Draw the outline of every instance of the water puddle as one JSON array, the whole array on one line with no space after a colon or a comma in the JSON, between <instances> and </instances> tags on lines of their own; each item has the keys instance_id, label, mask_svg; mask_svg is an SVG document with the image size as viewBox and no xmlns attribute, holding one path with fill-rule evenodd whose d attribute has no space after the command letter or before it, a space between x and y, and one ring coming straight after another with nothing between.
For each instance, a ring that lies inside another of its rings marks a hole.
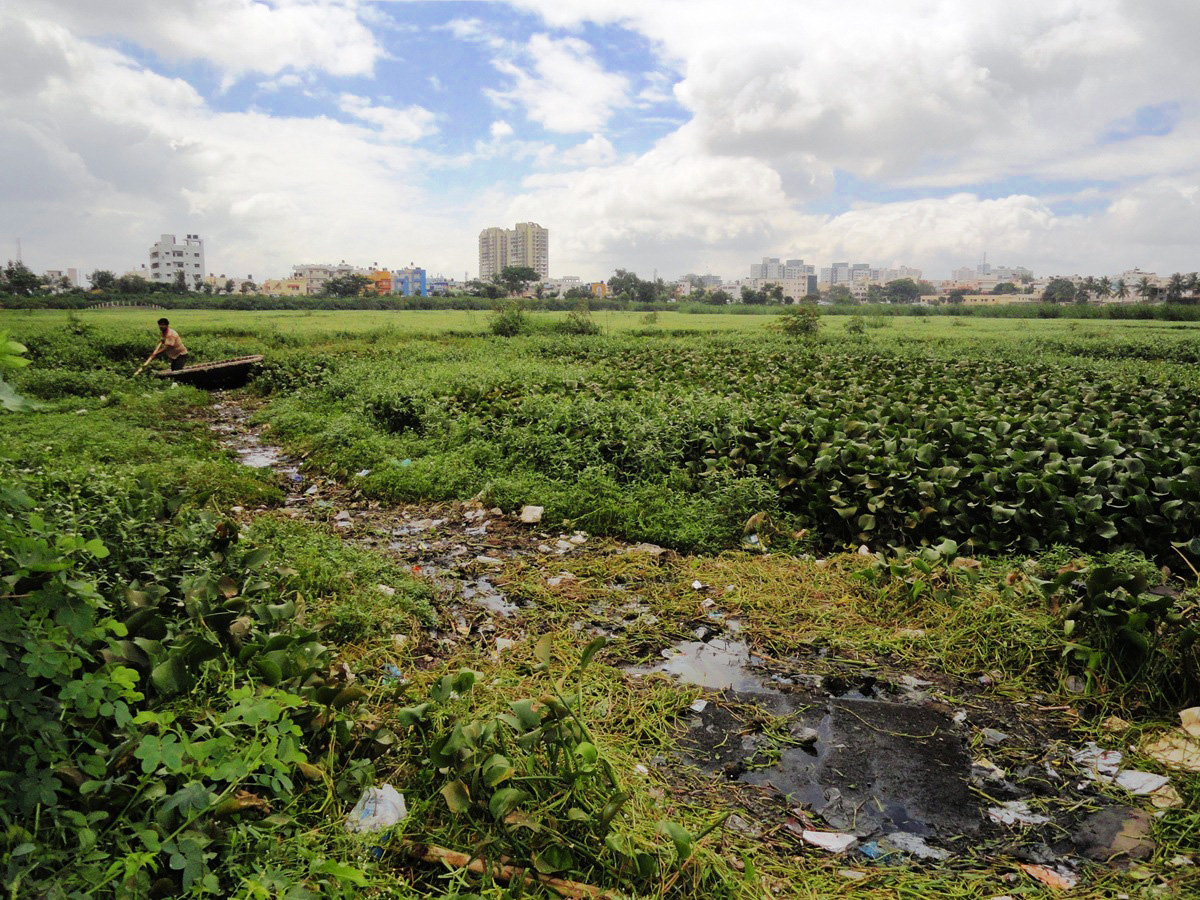
<instances>
[{"instance_id":1,"label":"water puddle","mask_svg":"<svg viewBox=\"0 0 1200 900\"><path fill-rule=\"evenodd\" d=\"M984 817L970 790L971 761L953 721L941 712L910 702L893 702L874 678L783 679L751 667L756 661L747 644L730 635L706 641L685 641L663 652L666 661L632 673L664 672L685 683L724 693L720 702L701 703L682 739L687 760L701 769L748 784L771 787L833 829L863 837L903 833L946 838L978 832ZM763 714L787 724L763 731ZM820 685L820 690L798 687L796 682Z\"/></svg>"}]
</instances>

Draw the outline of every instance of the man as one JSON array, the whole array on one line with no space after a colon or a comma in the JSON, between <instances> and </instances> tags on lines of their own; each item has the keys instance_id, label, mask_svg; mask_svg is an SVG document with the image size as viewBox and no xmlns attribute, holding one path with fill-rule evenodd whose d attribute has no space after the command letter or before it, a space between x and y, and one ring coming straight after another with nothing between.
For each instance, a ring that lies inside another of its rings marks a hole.
<instances>
[{"instance_id":1,"label":"man","mask_svg":"<svg viewBox=\"0 0 1200 900\"><path fill-rule=\"evenodd\" d=\"M170 361L170 367L172 371L178 371L186 365L188 351L177 332L169 326L168 318L159 318L158 323L162 337L158 345L147 361L147 364L160 354L165 352L167 357Z\"/></svg>"}]
</instances>

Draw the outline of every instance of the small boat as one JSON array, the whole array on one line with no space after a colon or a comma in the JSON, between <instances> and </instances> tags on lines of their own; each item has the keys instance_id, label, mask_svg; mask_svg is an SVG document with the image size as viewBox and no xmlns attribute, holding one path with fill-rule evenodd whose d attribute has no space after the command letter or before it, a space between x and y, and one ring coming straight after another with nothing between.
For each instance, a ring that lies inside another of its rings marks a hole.
<instances>
[{"instance_id":1,"label":"small boat","mask_svg":"<svg viewBox=\"0 0 1200 900\"><path fill-rule=\"evenodd\" d=\"M154 372L155 377L172 379L178 382L205 389L226 389L244 386L248 380L254 366L263 360L263 355L253 355L227 360L198 364L173 371L167 370Z\"/></svg>"}]
</instances>

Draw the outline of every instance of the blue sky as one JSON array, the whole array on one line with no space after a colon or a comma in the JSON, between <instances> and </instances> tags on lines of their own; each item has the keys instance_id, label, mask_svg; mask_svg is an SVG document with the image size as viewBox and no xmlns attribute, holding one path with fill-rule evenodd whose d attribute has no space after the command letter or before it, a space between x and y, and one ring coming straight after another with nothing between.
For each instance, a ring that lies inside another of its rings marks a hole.
<instances>
[{"instance_id":1,"label":"blue sky","mask_svg":"<svg viewBox=\"0 0 1200 900\"><path fill-rule=\"evenodd\" d=\"M482 227L532 220L551 228L551 273L600 279L618 267L673 276L701 269L737 279L761 256L799 256L822 265L834 258L919 267L935 279L982 256L1045 273L1115 274L1133 266L1166 272L1200 269L1191 235L1200 223L1200 64L1192 46L1200 5L1062 0L854 0L659 0L513 0L509 2L376 2L372 0L184 0L164 6L145 0L10 0L0 12L0 39L16 50L0 63L0 151L11 164L0 182L0 227L22 240L34 267L135 268L158 233L200 232L207 238L209 268L278 277L299 261L418 262L459 278L476 267L476 236Z\"/></svg>"}]
</instances>

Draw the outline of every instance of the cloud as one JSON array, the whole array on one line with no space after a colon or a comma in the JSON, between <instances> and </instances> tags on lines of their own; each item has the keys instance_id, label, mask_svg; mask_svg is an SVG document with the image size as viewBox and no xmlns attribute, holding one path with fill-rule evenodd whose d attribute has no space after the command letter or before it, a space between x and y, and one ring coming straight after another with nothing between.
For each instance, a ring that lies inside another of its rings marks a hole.
<instances>
[{"instance_id":1,"label":"cloud","mask_svg":"<svg viewBox=\"0 0 1200 900\"><path fill-rule=\"evenodd\" d=\"M572 37L557 39L545 34L531 36L520 62L501 57L494 61L495 68L514 82L510 88L485 92L497 103L505 108L522 107L527 117L550 131L564 133L597 131L603 127L614 110L628 103L629 82L625 76L608 72L595 60L590 46L582 40Z\"/></svg>"},{"instance_id":2,"label":"cloud","mask_svg":"<svg viewBox=\"0 0 1200 900\"><path fill-rule=\"evenodd\" d=\"M380 136L385 140L406 143L418 140L435 132L435 115L429 110L417 105L401 109L375 105L368 98L344 92L339 98L339 109L378 128Z\"/></svg>"},{"instance_id":3,"label":"cloud","mask_svg":"<svg viewBox=\"0 0 1200 900\"><path fill-rule=\"evenodd\" d=\"M31 266L125 269L145 261L145 248L162 232L201 233L208 243L208 263L214 271L277 277L299 261L345 258L358 262L420 259L432 269L457 270L464 212L445 199L435 201L421 185L428 167L423 153L406 144L429 125L428 110L392 110L347 94L342 103L362 124L340 122L325 116L307 117L213 110L187 82L148 71L120 52L80 40L57 24L0 13L0 34L16 41L20 59L6 58L0 68L0 155L8 161L0 178L0 231L22 236ZM419 222L405 212L421 209Z\"/></svg>"},{"instance_id":4,"label":"cloud","mask_svg":"<svg viewBox=\"0 0 1200 900\"><path fill-rule=\"evenodd\" d=\"M370 28L359 18L356 0L173 0L166 3L142 0L9 0L10 11L23 17L53 21L80 36L99 39L131 40L169 62L201 60L233 78L252 71L272 75L288 69L317 69L339 76L369 75L384 52Z\"/></svg>"}]
</instances>

